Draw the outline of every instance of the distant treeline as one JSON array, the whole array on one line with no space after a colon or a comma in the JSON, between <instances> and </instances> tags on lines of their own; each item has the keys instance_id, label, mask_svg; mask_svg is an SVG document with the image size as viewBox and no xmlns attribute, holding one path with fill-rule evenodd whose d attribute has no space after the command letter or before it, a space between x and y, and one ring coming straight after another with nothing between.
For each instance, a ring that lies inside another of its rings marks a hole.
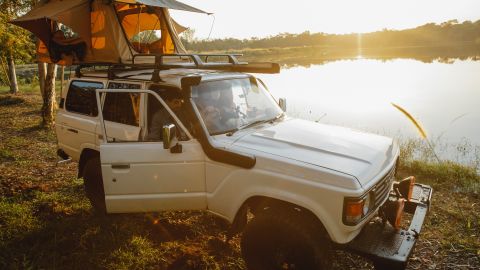
<instances>
[{"instance_id":1,"label":"distant treeline","mask_svg":"<svg viewBox=\"0 0 480 270\"><path fill-rule=\"evenodd\" d=\"M405 47L430 46L447 46L462 43L468 43L480 46L480 19L475 22L467 21L460 23L456 20L452 20L440 24L430 23L412 29L400 30L391 30L385 29L381 31L366 33L360 35L355 33L349 34L339 34L311 33L307 31L300 34L282 33L277 35L264 38L239 39L231 38L207 40L197 40L192 38L192 34L190 34L188 39L182 38L184 44L188 50L197 51L218 51L251 49L280 48L310 46L320 46L342 48L356 48L360 46L366 48Z\"/></svg>"}]
</instances>

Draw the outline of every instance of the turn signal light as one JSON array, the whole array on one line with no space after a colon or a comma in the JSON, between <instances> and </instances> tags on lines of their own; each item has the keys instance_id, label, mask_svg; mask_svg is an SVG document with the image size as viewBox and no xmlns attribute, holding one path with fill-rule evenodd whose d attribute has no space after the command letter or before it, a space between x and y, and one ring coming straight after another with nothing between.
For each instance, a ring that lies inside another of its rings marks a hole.
<instances>
[{"instance_id":1,"label":"turn signal light","mask_svg":"<svg viewBox=\"0 0 480 270\"><path fill-rule=\"evenodd\" d=\"M393 227L397 230L401 228L401 224L403 213L405 203L405 199L401 198L397 199L399 200L391 201L387 201L387 202L384 209L384 213L387 220Z\"/></svg>"},{"instance_id":2,"label":"turn signal light","mask_svg":"<svg viewBox=\"0 0 480 270\"><path fill-rule=\"evenodd\" d=\"M400 193L402 197L409 201L411 200L413 192L413 188L415 184L415 180L416 180L414 176L410 176L410 177L404 179L397 184L396 184L395 188L397 188Z\"/></svg>"},{"instance_id":3,"label":"turn signal light","mask_svg":"<svg viewBox=\"0 0 480 270\"><path fill-rule=\"evenodd\" d=\"M360 199L362 200L354 201L347 201L345 205L345 220L349 223L356 223L362 219L364 205L365 199Z\"/></svg>"}]
</instances>

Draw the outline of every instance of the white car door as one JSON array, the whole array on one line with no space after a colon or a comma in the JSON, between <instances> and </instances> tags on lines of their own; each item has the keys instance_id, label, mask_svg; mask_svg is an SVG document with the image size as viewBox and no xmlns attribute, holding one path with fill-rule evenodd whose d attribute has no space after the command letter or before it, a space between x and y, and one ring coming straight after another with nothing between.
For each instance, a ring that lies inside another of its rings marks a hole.
<instances>
[{"instance_id":1,"label":"white car door","mask_svg":"<svg viewBox=\"0 0 480 270\"><path fill-rule=\"evenodd\" d=\"M58 140L59 148L64 150L70 156L75 160L79 160L82 149L87 145L94 148L95 142L95 132L98 121L97 116L97 110L95 93L95 89L100 88L104 88L104 83L100 81L93 81L79 79L71 81L67 93L62 102L63 103L57 114L56 125L56 131Z\"/></svg>"},{"instance_id":2,"label":"white car door","mask_svg":"<svg viewBox=\"0 0 480 270\"><path fill-rule=\"evenodd\" d=\"M164 149L163 141L142 141L142 136L135 140L121 141L105 140L100 145L100 154L107 212L111 213L132 212L144 212L166 210L206 209L205 166L205 155L198 141L193 138L180 121L166 105L164 101L155 93L149 90L97 90L100 92L129 94L134 93L142 93L149 98L155 98L172 117L186 136L183 140L173 139L171 146L175 148ZM101 110L100 117L104 137L112 138L105 127L107 122L103 118L103 110ZM147 121L140 121L140 129L147 129ZM145 109L147 99L143 98L145 102L140 114L145 114L149 111ZM122 107L122 111L127 111L126 107ZM179 152L177 144L182 146Z\"/></svg>"}]
</instances>

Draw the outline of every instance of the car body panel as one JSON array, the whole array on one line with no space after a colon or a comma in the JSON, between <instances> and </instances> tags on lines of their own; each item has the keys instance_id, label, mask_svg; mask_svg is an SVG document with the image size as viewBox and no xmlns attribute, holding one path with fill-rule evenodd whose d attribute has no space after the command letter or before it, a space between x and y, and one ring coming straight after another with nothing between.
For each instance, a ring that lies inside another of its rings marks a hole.
<instances>
[{"instance_id":1,"label":"car body panel","mask_svg":"<svg viewBox=\"0 0 480 270\"><path fill-rule=\"evenodd\" d=\"M211 140L216 147L255 156L256 162L254 168L246 169L209 159L196 139L178 142L184 150L179 154L163 148L162 143L138 142L104 142L99 118L72 114L61 108L58 112L57 134L61 148L76 161L84 148L98 149L100 153L107 206L107 211L111 213L156 211L161 210L208 210L232 222L240 208L251 197L262 196L284 201L304 208L312 212L322 222L330 237L335 243L346 243L352 240L375 213L371 212L368 217L355 226L343 225L342 218L344 198L361 196L383 178L394 166L399 154L398 146L392 139L353 130L285 117L230 134L212 135ZM169 70L161 72L161 79L167 84L180 86L182 76L201 75L203 81L242 77L247 76L242 73L231 73L211 71ZM109 132L116 137L123 135L127 141L142 134L142 127L130 129L105 121L107 137ZM64 129L87 121L89 126L82 128L89 137L82 137L83 143L69 143L71 139ZM136 74L132 71L128 80L149 80L151 75ZM142 105L141 114L146 111Z\"/></svg>"},{"instance_id":2,"label":"car body panel","mask_svg":"<svg viewBox=\"0 0 480 270\"><path fill-rule=\"evenodd\" d=\"M255 131L237 140L233 145L249 149L253 149L272 154L289 158L351 175L355 177L359 182L363 186L373 179L395 156L394 142L391 138L365 133L347 128L322 124L299 119L288 119Z\"/></svg>"},{"instance_id":3,"label":"car body panel","mask_svg":"<svg viewBox=\"0 0 480 270\"><path fill-rule=\"evenodd\" d=\"M104 187L106 198L107 212L123 212L173 210L183 210L188 204L191 209L206 209L205 190L205 156L199 143L195 140L182 142L182 153L171 154L170 149L163 149L163 142L117 143L100 144L100 153ZM175 197L175 194L189 202L180 203L177 209L172 203L165 204L164 199Z\"/></svg>"}]
</instances>

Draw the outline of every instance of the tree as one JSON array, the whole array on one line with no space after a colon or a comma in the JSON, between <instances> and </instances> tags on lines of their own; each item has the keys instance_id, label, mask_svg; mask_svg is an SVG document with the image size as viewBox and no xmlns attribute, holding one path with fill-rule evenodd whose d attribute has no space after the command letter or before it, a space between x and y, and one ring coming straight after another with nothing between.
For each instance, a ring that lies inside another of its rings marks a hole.
<instances>
[{"instance_id":1,"label":"tree","mask_svg":"<svg viewBox=\"0 0 480 270\"><path fill-rule=\"evenodd\" d=\"M195 39L195 29L191 28L188 28L180 34L180 37L186 41L189 42L193 42Z\"/></svg>"},{"instance_id":2,"label":"tree","mask_svg":"<svg viewBox=\"0 0 480 270\"><path fill-rule=\"evenodd\" d=\"M191 49L191 45L195 40L195 36L194 38L195 33L195 29L191 28L187 28L186 30L179 34L180 39L182 43L187 49Z\"/></svg>"},{"instance_id":3,"label":"tree","mask_svg":"<svg viewBox=\"0 0 480 270\"><path fill-rule=\"evenodd\" d=\"M17 93L18 87L15 71L15 60L31 63L34 59L35 51L35 38L27 31L8 23L10 21L25 13L38 1L36 0L0 0L0 8L3 12L0 16L0 58L5 59L8 64L8 79L12 93ZM43 99L42 114L42 126L51 127L54 122L54 111L56 106L55 93L55 82L57 65L53 64L38 63L39 73L40 91ZM68 33L69 29L65 27L64 31Z\"/></svg>"},{"instance_id":4,"label":"tree","mask_svg":"<svg viewBox=\"0 0 480 270\"><path fill-rule=\"evenodd\" d=\"M42 110L42 126L49 127L53 126L54 122L54 114L56 106L55 93L56 93L55 88L55 80L57 72L57 65L52 63L47 64L45 77L42 95L43 101ZM42 65L46 65L43 62ZM42 92L42 86L41 89Z\"/></svg>"},{"instance_id":5,"label":"tree","mask_svg":"<svg viewBox=\"0 0 480 270\"><path fill-rule=\"evenodd\" d=\"M14 94L18 92L18 86L15 68L15 59L24 62L31 62L34 49L32 41L32 36L24 30L8 23L8 22L22 14L32 5L32 2L27 0L0 0L0 8L2 12L0 15L0 57L2 60L2 69L6 71L7 80L10 85L10 91Z\"/></svg>"}]
</instances>

